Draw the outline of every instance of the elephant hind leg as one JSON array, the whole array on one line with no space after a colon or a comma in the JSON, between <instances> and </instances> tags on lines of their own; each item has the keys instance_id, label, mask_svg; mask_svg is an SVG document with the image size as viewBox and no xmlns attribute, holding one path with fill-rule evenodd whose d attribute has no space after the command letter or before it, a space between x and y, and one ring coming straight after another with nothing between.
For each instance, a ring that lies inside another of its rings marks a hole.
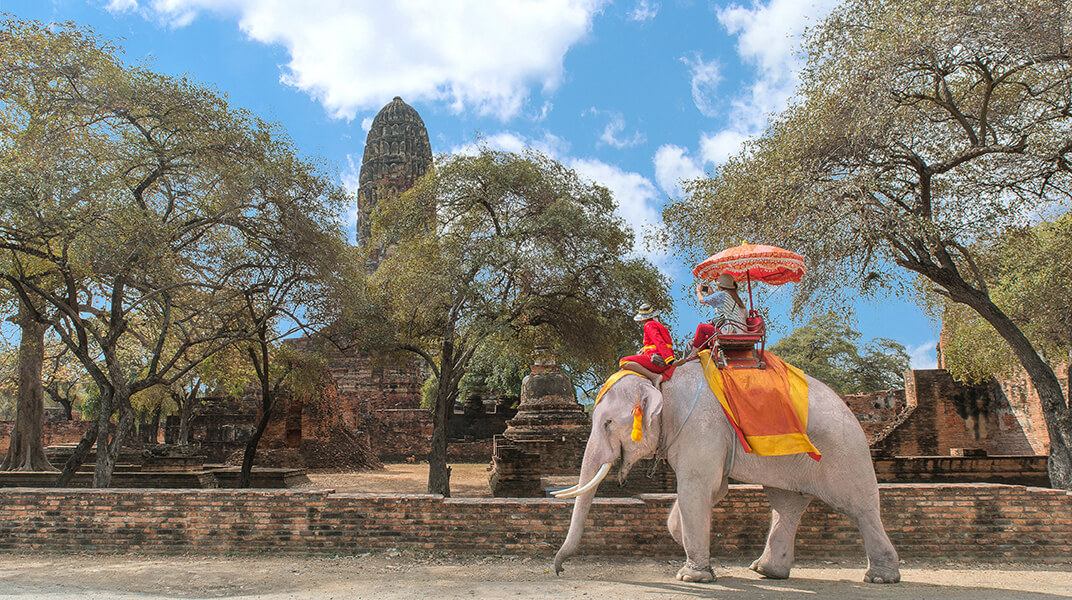
<instances>
[{"instance_id":1,"label":"elephant hind leg","mask_svg":"<svg viewBox=\"0 0 1072 600\"><path fill-rule=\"evenodd\" d=\"M882 524L877 484L873 484L870 493L862 493L855 496L839 496L828 499L820 496L826 503L850 517L858 527L868 560L868 568L863 581L870 583L896 583L900 581L899 558Z\"/></svg>"},{"instance_id":2,"label":"elephant hind leg","mask_svg":"<svg viewBox=\"0 0 1072 600\"><path fill-rule=\"evenodd\" d=\"M878 509L876 505L875 510L856 518L868 559L868 569L863 580L868 583L896 583L900 582L899 561L898 554L890 541L882 524Z\"/></svg>"},{"instance_id":3,"label":"elephant hind leg","mask_svg":"<svg viewBox=\"0 0 1072 600\"><path fill-rule=\"evenodd\" d=\"M812 496L777 488L765 487L764 489L772 509L772 523L763 554L749 568L764 576L775 579L783 579L788 578L794 559L795 538L802 514L813 498Z\"/></svg>"}]
</instances>

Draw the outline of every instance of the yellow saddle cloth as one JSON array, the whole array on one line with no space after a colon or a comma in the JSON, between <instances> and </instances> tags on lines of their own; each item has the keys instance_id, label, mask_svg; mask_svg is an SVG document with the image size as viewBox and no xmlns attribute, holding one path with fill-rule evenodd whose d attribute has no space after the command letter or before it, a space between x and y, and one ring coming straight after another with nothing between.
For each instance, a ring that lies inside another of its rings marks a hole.
<instances>
[{"instance_id":1,"label":"yellow saddle cloth","mask_svg":"<svg viewBox=\"0 0 1072 600\"><path fill-rule=\"evenodd\" d=\"M603 384L598 392L594 405L597 405L605 393L619 380L623 377L629 375L634 375L640 377L645 377L637 372L622 369L610 376L607 381Z\"/></svg>"},{"instance_id":2,"label":"yellow saddle cloth","mask_svg":"<svg viewBox=\"0 0 1072 600\"><path fill-rule=\"evenodd\" d=\"M765 369L731 368L719 370L711 358L709 349L698 353L709 386L718 399L735 430L740 441L747 452L763 456L774 456L807 453L817 461L821 455L806 435L808 417L808 384L803 372L769 352L764 352Z\"/></svg>"}]
</instances>

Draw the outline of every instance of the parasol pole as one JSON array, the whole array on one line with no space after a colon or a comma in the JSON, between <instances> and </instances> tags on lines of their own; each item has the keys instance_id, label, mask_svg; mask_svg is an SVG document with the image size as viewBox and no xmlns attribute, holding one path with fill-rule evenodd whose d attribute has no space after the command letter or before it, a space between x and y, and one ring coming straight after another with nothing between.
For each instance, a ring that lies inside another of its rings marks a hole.
<instances>
[{"instance_id":1,"label":"parasol pole","mask_svg":"<svg viewBox=\"0 0 1072 600\"><path fill-rule=\"evenodd\" d=\"M746 271L746 275L747 279L749 296L749 312L751 313L753 309L752 295L750 275L750 272Z\"/></svg>"}]
</instances>

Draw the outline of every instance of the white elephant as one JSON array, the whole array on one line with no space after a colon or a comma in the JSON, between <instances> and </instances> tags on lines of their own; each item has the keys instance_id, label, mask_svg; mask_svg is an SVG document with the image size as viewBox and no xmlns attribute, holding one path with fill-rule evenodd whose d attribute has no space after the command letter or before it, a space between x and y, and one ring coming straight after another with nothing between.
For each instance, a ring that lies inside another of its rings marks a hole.
<instances>
[{"instance_id":1,"label":"white elephant","mask_svg":"<svg viewBox=\"0 0 1072 600\"><path fill-rule=\"evenodd\" d=\"M560 497L576 496L569 532L555 559L556 574L561 572L563 562L577 552L586 518L599 483L615 460L621 457L620 482L637 461L654 455L660 444L671 444L664 452L677 477L677 499L667 520L671 536L686 549L687 560L676 576L679 580L707 582L715 580L710 565L711 508L728 492L728 478L763 486L772 508L772 523L764 552L750 567L757 572L771 578L788 578L794 559L795 537L801 515L814 496L850 517L859 527L869 564L864 581L889 584L900 581L899 558L883 527L880 516L879 494L866 436L843 400L826 385L808 376L808 437L823 456L818 462L807 455L761 456L745 452L720 404L705 381L699 360L681 364L660 393L644 377L624 376L607 391L592 413L592 428L583 459L579 484ZM634 422L633 409L639 403L643 409L643 434L639 443L630 438Z\"/></svg>"}]
</instances>

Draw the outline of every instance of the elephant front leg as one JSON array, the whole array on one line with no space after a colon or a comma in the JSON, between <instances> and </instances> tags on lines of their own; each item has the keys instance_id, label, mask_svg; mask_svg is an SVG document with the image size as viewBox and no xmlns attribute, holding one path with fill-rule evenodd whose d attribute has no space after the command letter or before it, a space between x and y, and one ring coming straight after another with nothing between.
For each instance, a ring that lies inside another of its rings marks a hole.
<instances>
[{"instance_id":1,"label":"elephant front leg","mask_svg":"<svg viewBox=\"0 0 1072 600\"><path fill-rule=\"evenodd\" d=\"M772 520L771 527L763 554L751 564L750 568L763 576L775 579L788 579L794 560L795 537L802 514L812 500L812 496L776 488L764 487L765 491L772 508Z\"/></svg>"},{"instance_id":2,"label":"elephant front leg","mask_svg":"<svg viewBox=\"0 0 1072 600\"><path fill-rule=\"evenodd\" d=\"M711 513L713 504L724 495L728 488L726 480L722 476L718 489L714 491L712 484L701 482L697 483L679 482L676 508L679 515L680 529L680 540L686 552L687 560L676 576L678 580L692 582L713 582L715 578L710 562Z\"/></svg>"},{"instance_id":3,"label":"elephant front leg","mask_svg":"<svg viewBox=\"0 0 1072 600\"><path fill-rule=\"evenodd\" d=\"M670 512L667 523L669 532L673 540L683 547L684 543L682 536L682 526L680 509L677 501L675 500Z\"/></svg>"}]
</instances>

